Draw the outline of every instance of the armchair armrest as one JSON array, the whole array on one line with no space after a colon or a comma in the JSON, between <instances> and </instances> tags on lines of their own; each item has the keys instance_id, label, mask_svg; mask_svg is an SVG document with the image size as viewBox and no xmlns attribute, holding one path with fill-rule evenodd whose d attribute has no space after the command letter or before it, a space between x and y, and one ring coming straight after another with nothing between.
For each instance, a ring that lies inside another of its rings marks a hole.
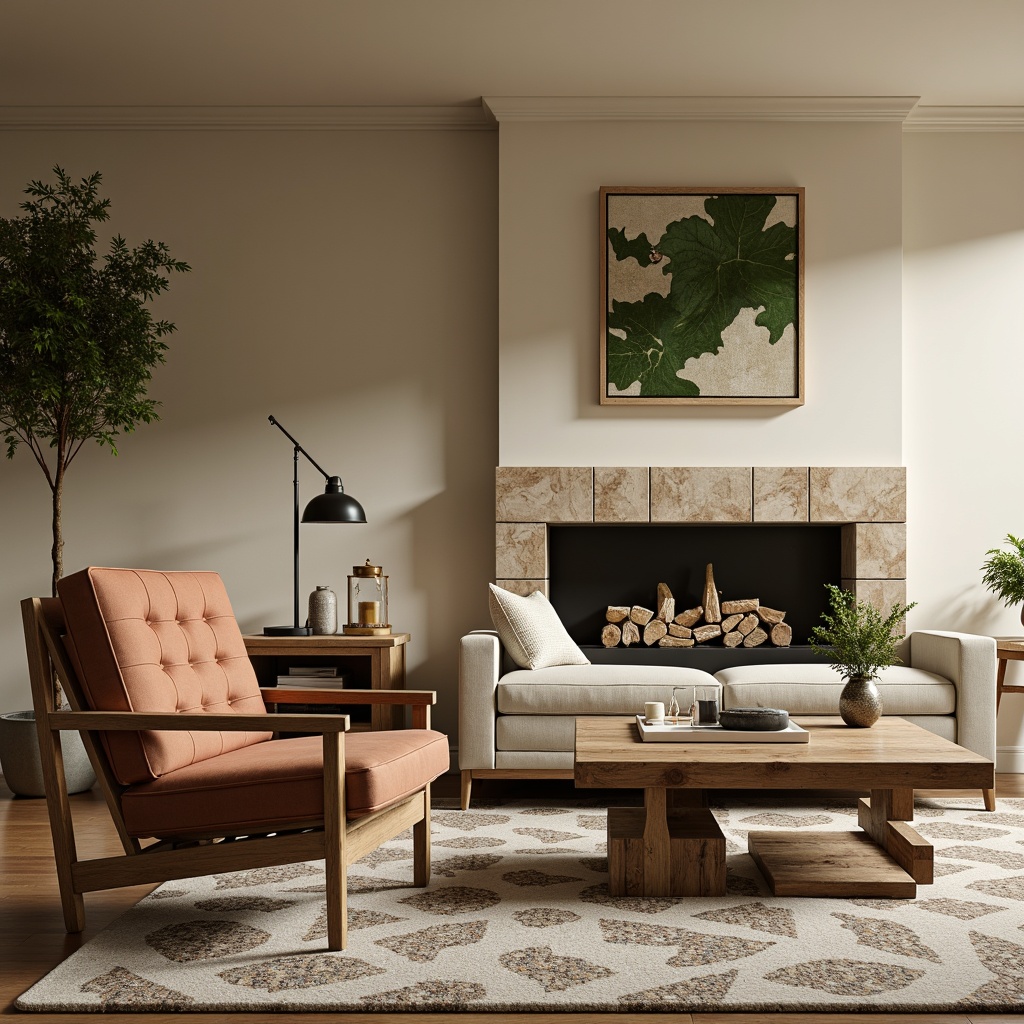
<instances>
[{"instance_id":1,"label":"armchair armrest","mask_svg":"<svg viewBox=\"0 0 1024 1024\"><path fill-rule=\"evenodd\" d=\"M87 711L62 711L50 713L46 719L51 731L67 730L92 731L139 731L143 730L188 731L304 732L322 734L349 731L349 715L297 714L270 715L264 714L166 713Z\"/></svg>"},{"instance_id":2,"label":"armchair armrest","mask_svg":"<svg viewBox=\"0 0 1024 1024\"><path fill-rule=\"evenodd\" d=\"M278 704L298 703L302 704L323 703L329 704L427 706L437 704L436 691L414 690L377 690L319 687L304 689L290 687L261 687L260 692L266 702Z\"/></svg>"},{"instance_id":3,"label":"armchair armrest","mask_svg":"<svg viewBox=\"0 0 1024 1024\"><path fill-rule=\"evenodd\" d=\"M995 761L996 642L990 637L963 633L936 631L916 631L910 634L910 666L948 678L957 690L957 742L986 758Z\"/></svg>"},{"instance_id":4,"label":"armchair armrest","mask_svg":"<svg viewBox=\"0 0 1024 1024\"><path fill-rule=\"evenodd\" d=\"M411 724L413 728L430 728L430 707L436 703L436 691L325 688L319 687L307 689L268 687L260 690L265 702L273 704L328 704L412 706Z\"/></svg>"},{"instance_id":5,"label":"armchair armrest","mask_svg":"<svg viewBox=\"0 0 1024 1024\"><path fill-rule=\"evenodd\" d=\"M480 631L463 636L460 645L459 672L459 763L462 770L495 767L496 689L500 676L501 645L496 632Z\"/></svg>"}]
</instances>

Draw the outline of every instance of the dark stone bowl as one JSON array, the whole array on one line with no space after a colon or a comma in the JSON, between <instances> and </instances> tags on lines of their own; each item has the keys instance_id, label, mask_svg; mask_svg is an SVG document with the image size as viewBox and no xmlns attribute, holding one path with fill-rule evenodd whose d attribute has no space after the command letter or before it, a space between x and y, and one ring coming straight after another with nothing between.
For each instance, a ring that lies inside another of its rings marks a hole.
<instances>
[{"instance_id":1,"label":"dark stone bowl","mask_svg":"<svg viewBox=\"0 0 1024 1024\"><path fill-rule=\"evenodd\" d=\"M789 723L789 715L786 710L767 708L737 708L720 711L719 720L722 727L731 730L766 731L778 731L787 728Z\"/></svg>"}]
</instances>

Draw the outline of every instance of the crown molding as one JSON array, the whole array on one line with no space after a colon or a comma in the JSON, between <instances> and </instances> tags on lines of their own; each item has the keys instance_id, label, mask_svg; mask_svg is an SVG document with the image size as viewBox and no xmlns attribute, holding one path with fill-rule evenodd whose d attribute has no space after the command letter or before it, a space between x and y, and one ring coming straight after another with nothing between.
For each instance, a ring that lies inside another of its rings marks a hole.
<instances>
[{"instance_id":1,"label":"crown molding","mask_svg":"<svg viewBox=\"0 0 1024 1024\"><path fill-rule=\"evenodd\" d=\"M993 132L1024 131L1024 106L924 106L915 107L904 125L904 131L929 132Z\"/></svg>"},{"instance_id":2,"label":"crown molding","mask_svg":"<svg viewBox=\"0 0 1024 1024\"><path fill-rule=\"evenodd\" d=\"M494 124L479 105L469 106L0 106L0 130L162 130L173 131L218 130L292 131L391 130L493 130Z\"/></svg>"},{"instance_id":3,"label":"crown molding","mask_svg":"<svg viewBox=\"0 0 1024 1024\"><path fill-rule=\"evenodd\" d=\"M517 121L607 121L612 120L665 121L867 121L904 121L918 101L918 97L737 97L483 97L483 107L498 123Z\"/></svg>"}]
</instances>

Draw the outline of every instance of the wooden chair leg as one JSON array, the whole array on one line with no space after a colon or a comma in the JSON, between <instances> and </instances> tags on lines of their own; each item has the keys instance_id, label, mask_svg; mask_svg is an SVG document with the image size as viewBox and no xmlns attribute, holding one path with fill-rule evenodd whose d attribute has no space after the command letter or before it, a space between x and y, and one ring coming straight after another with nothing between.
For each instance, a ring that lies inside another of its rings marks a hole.
<instances>
[{"instance_id":1,"label":"wooden chair leg","mask_svg":"<svg viewBox=\"0 0 1024 1024\"><path fill-rule=\"evenodd\" d=\"M996 807L996 796L995 789L982 789L985 811L995 811Z\"/></svg>"},{"instance_id":2,"label":"wooden chair leg","mask_svg":"<svg viewBox=\"0 0 1024 1024\"><path fill-rule=\"evenodd\" d=\"M468 810L470 805L472 782L472 771L467 769L461 771L461 810Z\"/></svg>"},{"instance_id":3,"label":"wooden chair leg","mask_svg":"<svg viewBox=\"0 0 1024 1024\"><path fill-rule=\"evenodd\" d=\"M414 887L424 887L428 885L431 877L431 833L430 810L430 786L426 785L423 797L423 819L413 825L414 865Z\"/></svg>"},{"instance_id":4,"label":"wooden chair leg","mask_svg":"<svg viewBox=\"0 0 1024 1024\"><path fill-rule=\"evenodd\" d=\"M343 951L347 944L347 885L346 830L344 788L344 733L325 733L323 737L325 853L328 946L331 951Z\"/></svg>"},{"instance_id":5,"label":"wooden chair leg","mask_svg":"<svg viewBox=\"0 0 1024 1024\"><path fill-rule=\"evenodd\" d=\"M77 852L59 734L49 728L48 716L54 709L52 669L38 621L40 612L38 599L27 599L21 603L42 773L59 889L66 930L70 933L80 933L85 927L84 899L81 893L75 892L72 877L73 866L77 861Z\"/></svg>"}]
</instances>

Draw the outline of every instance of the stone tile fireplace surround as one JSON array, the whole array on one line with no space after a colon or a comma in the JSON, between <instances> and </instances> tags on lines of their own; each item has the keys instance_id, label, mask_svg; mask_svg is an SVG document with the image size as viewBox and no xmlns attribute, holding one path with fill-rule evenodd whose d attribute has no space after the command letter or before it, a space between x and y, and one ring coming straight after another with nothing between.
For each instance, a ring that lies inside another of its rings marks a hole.
<instances>
[{"instance_id":1,"label":"stone tile fireplace surround","mask_svg":"<svg viewBox=\"0 0 1024 1024\"><path fill-rule=\"evenodd\" d=\"M548 524L841 524L841 568L843 586L887 615L893 603L906 601L906 470L901 467L512 467L496 469L496 540L495 583L520 595L539 590L549 596Z\"/></svg>"}]
</instances>

